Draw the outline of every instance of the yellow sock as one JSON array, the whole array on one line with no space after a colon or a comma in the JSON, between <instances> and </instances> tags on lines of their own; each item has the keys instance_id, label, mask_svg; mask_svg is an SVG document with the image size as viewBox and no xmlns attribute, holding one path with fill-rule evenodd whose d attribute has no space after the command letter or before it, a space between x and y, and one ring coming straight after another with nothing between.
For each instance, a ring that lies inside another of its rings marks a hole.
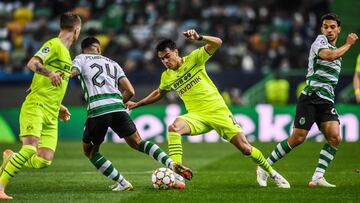
<instances>
[{"instance_id":1,"label":"yellow sock","mask_svg":"<svg viewBox=\"0 0 360 203\"><path fill-rule=\"evenodd\" d=\"M29 168L38 169L44 168L50 165L51 165L51 161L45 159L36 155L37 154L33 154L24 165Z\"/></svg>"},{"instance_id":2,"label":"yellow sock","mask_svg":"<svg viewBox=\"0 0 360 203\"><path fill-rule=\"evenodd\" d=\"M258 164L259 166L270 174L271 174L273 169L272 168L268 162L266 160L261 152L261 151L254 147L252 147L252 150L250 156L254 162Z\"/></svg>"},{"instance_id":3,"label":"yellow sock","mask_svg":"<svg viewBox=\"0 0 360 203\"><path fill-rule=\"evenodd\" d=\"M29 145L23 145L19 152L16 153L7 163L5 167L3 172L0 177L0 183L4 188L10 182L11 178L15 177L15 175L16 175L31 156L36 153L36 147Z\"/></svg>"},{"instance_id":4,"label":"yellow sock","mask_svg":"<svg viewBox=\"0 0 360 203\"><path fill-rule=\"evenodd\" d=\"M183 152L182 147L181 136L179 133L173 132L168 132L168 149L169 153L168 153L170 158L176 162L181 163L182 163L182 156Z\"/></svg>"}]
</instances>

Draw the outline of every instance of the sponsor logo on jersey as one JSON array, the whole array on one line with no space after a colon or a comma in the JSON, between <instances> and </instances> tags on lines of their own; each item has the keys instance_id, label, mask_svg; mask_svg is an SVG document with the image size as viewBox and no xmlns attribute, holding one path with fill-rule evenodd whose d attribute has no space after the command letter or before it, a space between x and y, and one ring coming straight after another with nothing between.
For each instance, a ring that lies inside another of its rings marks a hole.
<instances>
[{"instance_id":1,"label":"sponsor logo on jersey","mask_svg":"<svg viewBox=\"0 0 360 203\"><path fill-rule=\"evenodd\" d=\"M201 77L199 76L198 76L192 80L187 84L179 90L177 90L177 92L179 95L180 96L181 96L189 90L194 86L200 81L201 81Z\"/></svg>"}]
</instances>

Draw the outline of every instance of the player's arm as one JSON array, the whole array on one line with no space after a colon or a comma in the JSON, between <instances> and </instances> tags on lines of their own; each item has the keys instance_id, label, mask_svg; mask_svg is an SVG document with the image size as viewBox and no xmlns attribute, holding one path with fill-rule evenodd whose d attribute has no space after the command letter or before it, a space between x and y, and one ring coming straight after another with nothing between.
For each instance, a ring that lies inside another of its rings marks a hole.
<instances>
[{"instance_id":1,"label":"player's arm","mask_svg":"<svg viewBox=\"0 0 360 203\"><path fill-rule=\"evenodd\" d=\"M51 82L53 86L60 86L61 84L61 76L58 74L52 71L47 69L43 66L42 61L39 57L38 57L35 56L31 58L27 64L27 67L34 72L45 76L50 78Z\"/></svg>"},{"instance_id":2,"label":"player's arm","mask_svg":"<svg viewBox=\"0 0 360 203\"><path fill-rule=\"evenodd\" d=\"M125 77L121 77L119 80L119 86L121 89L122 90L123 102L126 103L135 95L135 91L132 85L129 80Z\"/></svg>"},{"instance_id":3,"label":"player's arm","mask_svg":"<svg viewBox=\"0 0 360 203\"><path fill-rule=\"evenodd\" d=\"M141 100L137 102L128 101L127 105L129 109L133 109L138 107L153 103L158 101L164 97L168 91L162 90L159 88L158 88L153 91L147 96Z\"/></svg>"},{"instance_id":4,"label":"player's arm","mask_svg":"<svg viewBox=\"0 0 360 203\"><path fill-rule=\"evenodd\" d=\"M356 102L360 104L360 72L355 71L355 73L353 79L353 84L356 100Z\"/></svg>"},{"instance_id":5,"label":"player's arm","mask_svg":"<svg viewBox=\"0 0 360 203\"><path fill-rule=\"evenodd\" d=\"M358 36L354 33L350 33L347 37L346 41L344 45L334 50L326 49L322 49L319 53L320 58L321 58L328 61L332 61L338 58L339 58L345 54L356 41L358 38Z\"/></svg>"},{"instance_id":6,"label":"player's arm","mask_svg":"<svg viewBox=\"0 0 360 203\"><path fill-rule=\"evenodd\" d=\"M203 41L206 43L205 46L204 45L206 51L211 55L221 46L222 42L222 41L220 38L212 36L203 36L199 34L193 29L192 29L184 32L183 33L185 37L191 40L196 40Z\"/></svg>"}]
</instances>

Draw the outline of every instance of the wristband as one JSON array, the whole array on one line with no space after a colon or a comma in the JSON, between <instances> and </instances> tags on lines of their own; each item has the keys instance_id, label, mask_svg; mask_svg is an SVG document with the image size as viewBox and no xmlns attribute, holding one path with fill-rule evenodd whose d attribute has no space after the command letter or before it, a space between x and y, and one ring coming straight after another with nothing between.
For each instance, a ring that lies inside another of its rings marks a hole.
<instances>
[{"instance_id":1,"label":"wristband","mask_svg":"<svg viewBox=\"0 0 360 203\"><path fill-rule=\"evenodd\" d=\"M203 39L203 36L201 34L197 40L200 41L204 40Z\"/></svg>"},{"instance_id":2,"label":"wristband","mask_svg":"<svg viewBox=\"0 0 360 203\"><path fill-rule=\"evenodd\" d=\"M360 88L356 88L358 89L355 89L355 94L356 96L360 96Z\"/></svg>"}]
</instances>

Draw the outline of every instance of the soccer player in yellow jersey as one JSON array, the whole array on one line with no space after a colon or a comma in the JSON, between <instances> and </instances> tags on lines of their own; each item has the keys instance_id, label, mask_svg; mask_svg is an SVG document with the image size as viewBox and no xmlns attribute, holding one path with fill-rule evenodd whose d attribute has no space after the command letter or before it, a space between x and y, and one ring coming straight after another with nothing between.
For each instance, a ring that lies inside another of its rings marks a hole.
<instances>
[{"instance_id":1,"label":"soccer player in yellow jersey","mask_svg":"<svg viewBox=\"0 0 360 203\"><path fill-rule=\"evenodd\" d=\"M353 84L356 100L357 103L360 104L360 53L357 58L356 67L353 80Z\"/></svg>"},{"instance_id":2,"label":"soccer player in yellow jersey","mask_svg":"<svg viewBox=\"0 0 360 203\"><path fill-rule=\"evenodd\" d=\"M69 51L70 46L77 40L81 29L81 20L78 15L70 13L63 13L60 18L60 32L58 36L44 43L37 53L28 62L27 67L34 72L34 74L29 93L26 98L22 106L20 114L20 139L22 142L22 147L19 151L15 153L10 150L4 150L4 159L0 171L0 199L13 199L5 193L5 188L9 182L20 170L24 165L30 168L40 169L49 166L53 158L57 143L58 118L66 121L70 119L70 114L66 107L61 105L67 86L72 66L72 61Z\"/></svg>"},{"instance_id":3,"label":"soccer player in yellow jersey","mask_svg":"<svg viewBox=\"0 0 360 203\"><path fill-rule=\"evenodd\" d=\"M137 102L133 102L129 101L127 104L129 109L132 109L155 102L161 99L168 91L175 90L183 101L188 112L187 114L179 116L168 128L168 140L169 154L172 159L178 162L182 163L182 150L181 135L195 135L204 133L215 130L225 139L231 143L245 155L250 157L261 167L269 173L277 185L282 188L289 188L290 186L287 181L268 164L260 151L249 144L241 128L236 122L217 89L207 74L205 68L205 64L219 47L221 46L222 42L221 38L210 36L201 36L193 29L182 33L187 39L201 41L205 43L205 45L193 51L188 55L184 57L180 57L175 43L171 39L166 39L159 42L156 49L159 58L166 68L161 77L160 86L143 99ZM183 180L177 179L178 183Z\"/></svg>"}]
</instances>

